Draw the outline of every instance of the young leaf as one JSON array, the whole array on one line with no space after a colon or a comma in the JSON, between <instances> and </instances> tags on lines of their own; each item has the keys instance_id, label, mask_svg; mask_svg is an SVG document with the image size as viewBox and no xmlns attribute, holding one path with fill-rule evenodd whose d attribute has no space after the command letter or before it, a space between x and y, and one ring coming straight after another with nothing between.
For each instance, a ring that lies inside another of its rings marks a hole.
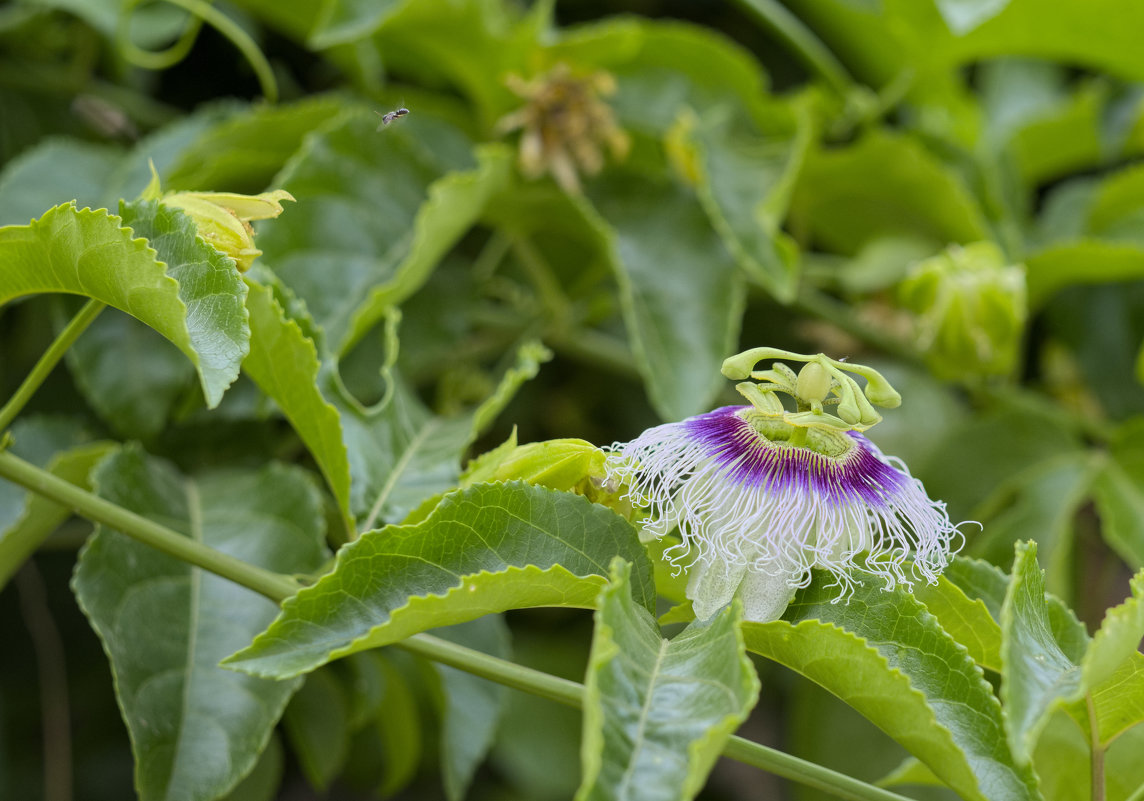
<instances>
[{"instance_id":1,"label":"young leaf","mask_svg":"<svg viewBox=\"0 0 1144 801\"><path fill-rule=\"evenodd\" d=\"M671 640L664 640L652 615L633 599L630 585L631 565L617 557L610 567L610 581L600 594L591 656L585 683L584 733L582 743L583 778L576 801L636 798L691 799L700 791L727 738L746 719L758 696L759 684L739 631L739 605L726 608L705 624L694 623Z\"/></svg>"},{"instance_id":2,"label":"young leaf","mask_svg":"<svg viewBox=\"0 0 1144 801\"><path fill-rule=\"evenodd\" d=\"M507 695L507 688L463 671L431 663L441 682L441 769L447 800L462 801L478 768L491 747ZM487 615L476 620L434 631L435 636L505 659L511 659L511 632L501 615Z\"/></svg>"},{"instance_id":3,"label":"young leaf","mask_svg":"<svg viewBox=\"0 0 1144 801\"><path fill-rule=\"evenodd\" d=\"M274 182L303 200L291 212L291 224L272 226L260 233L259 244L278 275L302 298L336 352L344 353L381 319L387 309L405 299L420 287L436 264L478 218L489 196L506 182L510 161L508 152L496 146L478 150L474 158L471 142L459 131L435 117L423 115L377 132L376 116L360 108L331 129L314 133Z\"/></svg>"},{"instance_id":4,"label":"young leaf","mask_svg":"<svg viewBox=\"0 0 1144 801\"><path fill-rule=\"evenodd\" d=\"M965 799L1039 799L1031 770L1017 765L1008 749L1003 729L1001 708L979 668L909 592L900 587L888 592L870 582L856 590L846 603L833 603L838 592L819 576L795 598L781 622L743 625L748 649L786 665L813 680L850 704L916 756Z\"/></svg>"},{"instance_id":5,"label":"young leaf","mask_svg":"<svg viewBox=\"0 0 1144 801\"><path fill-rule=\"evenodd\" d=\"M965 646L971 659L982 667L999 672L1001 668L1000 653L1001 635L1000 626L991 615L985 603L979 598L971 598L965 591L943 574L934 585L927 584L915 587L914 595L937 619L942 628L955 640Z\"/></svg>"},{"instance_id":6,"label":"young leaf","mask_svg":"<svg viewBox=\"0 0 1144 801\"><path fill-rule=\"evenodd\" d=\"M274 616L275 604L246 589L101 527L83 550L74 577L74 592L110 657L118 698L136 756L136 788L142 801L174 798L209 801L228 791L252 769L297 682L267 682L218 668L218 660L245 642ZM271 570L287 573L314 571L324 562L320 498L308 478L298 469L273 464L256 473L221 473L189 479L164 462L148 458L138 447L128 446L100 464L93 479L100 496L185 532L187 536Z\"/></svg>"},{"instance_id":7,"label":"young leaf","mask_svg":"<svg viewBox=\"0 0 1144 801\"><path fill-rule=\"evenodd\" d=\"M621 288L621 298L629 339L651 401L663 420L677 420L707 409L723 382L718 369L738 339L746 288L736 264L692 191L664 177L653 178L634 173L615 173L594 183L592 195L599 211L601 232L610 240L611 259Z\"/></svg>"},{"instance_id":8,"label":"young leaf","mask_svg":"<svg viewBox=\"0 0 1144 801\"><path fill-rule=\"evenodd\" d=\"M493 611L548 605L591 607L607 572L605 563L617 554L636 564L636 587L640 603L650 607L654 599L651 566L632 526L613 512L577 496L515 482L477 486L447 495L426 520L411 526L393 526L369 532L339 551L334 570L284 603L280 617L248 647L229 657L224 663L254 675L284 678L304 673L330 661L359 651L395 642L417 632L475 619Z\"/></svg>"},{"instance_id":9,"label":"young leaf","mask_svg":"<svg viewBox=\"0 0 1144 801\"><path fill-rule=\"evenodd\" d=\"M289 317L270 286L248 280L247 306L250 316L251 337L250 352L241 366L262 391L276 402L309 450L326 480L337 503L348 537L355 529L350 504L350 469L340 416L336 408L324 398L318 386L320 368L317 346L306 334L303 325L308 325L308 320L299 321Z\"/></svg>"},{"instance_id":10,"label":"young leaf","mask_svg":"<svg viewBox=\"0 0 1144 801\"><path fill-rule=\"evenodd\" d=\"M1060 704L1077 700L1083 693L1081 669L1061 648L1053 634L1045 597L1043 574L1036 561L1037 544L1030 542L1017 544L1012 576L1001 612L1002 642L1002 676L1001 697L1005 706L1008 740L1013 753L1022 764L1029 764L1039 734L1052 711Z\"/></svg>"}]
</instances>

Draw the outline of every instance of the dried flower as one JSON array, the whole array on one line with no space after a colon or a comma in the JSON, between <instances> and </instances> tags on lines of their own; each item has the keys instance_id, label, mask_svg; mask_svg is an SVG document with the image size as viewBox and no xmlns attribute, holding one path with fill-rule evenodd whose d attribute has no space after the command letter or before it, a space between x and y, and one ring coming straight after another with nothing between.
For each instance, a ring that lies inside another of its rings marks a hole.
<instances>
[{"instance_id":1,"label":"dried flower","mask_svg":"<svg viewBox=\"0 0 1144 801\"><path fill-rule=\"evenodd\" d=\"M567 64L558 64L545 75L527 81L514 73L504 79L511 90L526 101L526 105L501 119L496 126L503 133L521 129L519 159L522 172L530 178L537 178L546 173L551 173L559 185L568 192L578 192L580 188L578 171L596 175L605 164L602 149L605 145L616 160L626 157L630 143L627 134L618 127L612 109L599 98L614 94L617 85L610 74L600 71L584 76L573 75Z\"/></svg>"},{"instance_id":2,"label":"dried flower","mask_svg":"<svg viewBox=\"0 0 1144 801\"><path fill-rule=\"evenodd\" d=\"M811 567L831 572L843 599L864 574L881 579L888 589L917 577L933 583L963 538L940 502L933 501L900 460L886 456L859 432L881 420L869 401L892 407L901 400L879 373L863 366L765 348L747 352L724 362L725 375L756 379L738 386L753 405L724 407L699 416L649 429L631 442L613 445L608 460L609 477L627 484L630 502L651 512L643 528L648 536L664 537L677 527L683 542L668 551L675 564L685 563L689 571L688 595L698 618L706 619L737 595L743 600L746 620L766 621L779 618L798 587L809 584ZM752 365L766 356L808 362L798 374L778 361L770 371L751 372ZM786 393L796 400L796 411L786 411L774 393ZM868 378L864 394L848 372ZM839 415L828 414L823 408L837 405Z\"/></svg>"}]
</instances>

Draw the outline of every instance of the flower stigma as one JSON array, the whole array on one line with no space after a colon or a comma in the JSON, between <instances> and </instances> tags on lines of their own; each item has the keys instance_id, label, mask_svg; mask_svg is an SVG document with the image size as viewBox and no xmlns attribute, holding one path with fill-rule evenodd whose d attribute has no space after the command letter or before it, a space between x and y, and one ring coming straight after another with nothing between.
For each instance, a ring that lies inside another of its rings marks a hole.
<instances>
[{"instance_id":1,"label":"flower stigma","mask_svg":"<svg viewBox=\"0 0 1144 801\"><path fill-rule=\"evenodd\" d=\"M606 462L608 479L625 484L631 505L649 511L642 530L646 538L663 538L677 528L682 541L665 552L677 569L688 569L687 596L698 619L707 619L737 596L742 599L745 620L766 622L780 618L798 588L809 585L813 568L828 571L841 591L835 601L845 600L867 575L882 581L887 590L919 579L933 583L965 539L948 515L943 502L931 500L901 460L886 456L861 433L882 419L874 407L894 408L902 398L878 372L862 365L770 348L756 348L725 360L722 373L730 379L748 379L736 387L751 405L723 407L688 419L651 428L632 441L611 445ZM777 360L769 371L753 369L764 358L805 363L798 373ZM790 396L795 408L788 411L778 395ZM861 390L854 376L866 381Z\"/></svg>"}]
</instances>

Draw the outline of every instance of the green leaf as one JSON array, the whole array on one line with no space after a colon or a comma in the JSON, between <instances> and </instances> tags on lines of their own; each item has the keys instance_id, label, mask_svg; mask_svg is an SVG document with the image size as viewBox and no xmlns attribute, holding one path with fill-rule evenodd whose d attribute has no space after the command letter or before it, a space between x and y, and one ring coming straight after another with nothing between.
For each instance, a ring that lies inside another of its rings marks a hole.
<instances>
[{"instance_id":1,"label":"green leaf","mask_svg":"<svg viewBox=\"0 0 1144 801\"><path fill-rule=\"evenodd\" d=\"M1109 460L1093 485L1093 498L1101 523L1101 534L1105 542L1130 565L1135 568L1144 567L1144 475L1131 467L1132 452L1125 453L1126 448L1121 447L1113 449L1113 459Z\"/></svg>"},{"instance_id":2,"label":"green leaf","mask_svg":"<svg viewBox=\"0 0 1144 801\"><path fill-rule=\"evenodd\" d=\"M987 606L980 598L972 598L946 575L938 576L937 583L921 585L915 588L914 595L936 618L944 631L966 648L971 659L982 667L999 672L1001 668L1000 652L1001 636L1000 626L991 615Z\"/></svg>"},{"instance_id":3,"label":"green leaf","mask_svg":"<svg viewBox=\"0 0 1144 801\"><path fill-rule=\"evenodd\" d=\"M759 684L739 630L740 606L728 607L704 624L694 623L671 640L663 639L651 613L633 599L630 585L631 565L617 557L611 564L609 584L600 593L591 655L585 683L584 728L582 749L583 777L576 801L636 798L692 799L701 789L728 737L746 719L758 696Z\"/></svg>"},{"instance_id":4,"label":"green leaf","mask_svg":"<svg viewBox=\"0 0 1144 801\"><path fill-rule=\"evenodd\" d=\"M810 586L796 595L783 620L765 624L743 624L748 649L788 666L846 701L925 763L938 776L965 799L1039 799L1032 772L1016 764L1005 741L1001 709L980 668L905 588L886 591L872 583L857 588L846 603L835 603L838 589L817 573Z\"/></svg>"},{"instance_id":5,"label":"green leaf","mask_svg":"<svg viewBox=\"0 0 1144 801\"><path fill-rule=\"evenodd\" d=\"M196 366L208 405L215 406L235 376L246 345L245 313L233 263L193 236L192 223L177 210L157 210L154 204L128 205L124 210L130 224L156 236L158 253L107 211L77 210L70 204L52 209L31 225L0 228L0 255L6 266L0 277L0 304L31 294L59 291L94 298L136 317L172 341ZM169 260L170 273L159 257ZM210 295L218 293L216 309Z\"/></svg>"},{"instance_id":6,"label":"green leaf","mask_svg":"<svg viewBox=\"0 0 1144 801\"><path fill-rule=\"evenodd\" d=\"M90 489L89 475L92 467L116 445L109 442L86 442L88 436L75 421L63 418L27 417L16 421L11 429L12 443L9 448L12 453L83 489ZM0 589L57 527L71 516L71 511L8 482L0 484Z\"/></svg>"},{"instance_id":7,"label":"green leaf","mask_svg":"<svg viewBox=\"0 0 1144 801\"><path fill-rule=\"evenodd\" d=\"M1080 508L1088 501L1094 481L1107 461L1102 454L1088 451L1075 451L1038 462L1019 472L1005 482L980 516L985 522L983 533L973 542L972 553L995 563L1006 563L1016 542L1036 538L1048 564L1047 586L1051 591L1064 596L1071 592L1074 545L1074 519Z\"/></svg>"},{"instance_id":8,"label":"green leaf","mask_svg":"<svg viewBox=\"0 0 1144 801\"><path fill-rule=\"evenodd\" d=\"M346 693L331 669L319 669L307 675L303 684L293 696L283 715L283 723L293 751L308 783L316 790L325 791L342 770L349 752L349 711Z\"/></svg>"},{"instance_id":9,"label":"green leaf","mask_svg":"<svg viewBox=\"0 0 1144 801\"><path fill-rule=\"evenodd\" d=\"M192 346L199 357L196 362L208 408L217 407L226 388L237 378L241 364L249 350L250 332L245 304L247 289L231 258L222 254L197 235L195 222L179 209L166 207L155 202L136 201L120 205L120 212L125 223L139 236L145 237L167 267L167 274L179 283L179 296L187 308L187 326Z\"/></svg>"},{"instance_id":10,"label":"green leaf","mask_svg":"<svg viewBox=\"0 0 1144 801\"><path fill-rule=\"evenodd\" d=\"M1125 661L1138 653L1144 634L1144 569L1130 581L1131 596L1123 603L1108 610L1081 663L1084 687L1096 687L1112 676Z\"/></svg>"},{"instance_id":11,"label":"green leaf","mask_svg":"<svg viewBox=\"0 0 1144 801\"><path fill-rule=\"evenodd\" d=\"M112 183L124 152L118 148L55 138L27 151L6 165L0 183L0 225L25 225L48 209L72 199L81 207L106 208L115 200L107 197L106 187Z\"/></svg>"},{"instance_id":12,"label":"green leaf","mask_svg":"<svg viewBox=\"0 0 1144 801\"><path fill-rule=\"evenodd\" d=\"M409 664L398 658L409 655L385 653L377 655L385 677L385 690L382 702L383 713L375 719L376 732L382 746L383 768L378 794L388 796L400 791L413 780L421 763L423 747L422 717L418 706L414 683L410 679Z\"/></svg>"},{"instance_id":13,"label":"green leaf","mask_svg":"<svg viewBox=\"0 0 1144 801\"><path fill-rule=\"evenodd\" d=\"M276 605L246 589L134 541L117 532L100 528L81 553L74 580L76 596L110 656L118 697L136 757L136 787L141 799L213 799L229 790L252 769L297 682L266 682L218 668L218 660L244 643L274 615ZM287 573L314 571L324 560L320 500L308 477L298 469L272 464L256 473L225 472L189 479L164 462L148 458L138 447L128 446L100 464L93 479L101 497L180 530L199 542L272 570Z\"/></svg>"},{"instance_id":14,"label":"green leaf","mask_svg":"<svg viewBox=\"0 0 1144 801\"><path fill-rule=\"evenodd\" d=\"M1008 741L1015 756L1023 764L1030 763L1037 738L1051 713L1060 704L1074 701L1083 695L1080 668L1061 648L1053 634L1045 597L1043 574L1036 561L1036 543L1017 543L1012 575L1001 614L1002 640L1002 676L1001 697L1006 709Z\"/></svg>"},{"instance_id":15,"label":"green leaf","mask_svg":"<svg viewBox=\"0 0 1144 801\"><path fill-rule=\"evenodd\" d=\"M441 680L441 769L447 800L459 801L464 798L476 771L491 747L507 696L507 687L450 667L431 663ZM488 615L475 620L435 631L434 635L450 641L506 660L511 658L511 633L502 616Z\"/></svg>"},{"instance_id":16,"label":"green leaf","mask_svg":"<svg viewBox=\"0 0 1144 801\"><path fill-rule=\"evenodd\" d=\"M461 459L467 448L504 407L523 383L537 374L540 363L551 356L540 343L530 342L519 347L515 364L506 370L493 393L472 411L447 417L434 414L427 409L398 374L391 375L392 390L386 403L379 409L363 409L340 398L335 399L344 426L353 485L351 493L351 509L365 520L365 529L377 527L379 521L396 522L402 520L424 500L458 485Z\"/></svg>"},{"instance_id":17,"label":"green leaf","mask_svg":"<svg viewBox=\"0 0 1144 801\"><path fill-rule=\"evenodd\" d=\"M370 36L385 20L403 5L397 0L333 0L324 4L309 35L308 44L312 49L320 50L340 44L350 43Z\"/></svg>"},{"instance_id":18,"label":"green leaf","mask_svg":"<svg viewBox=\"0 0 1144 801\"><path fill-rule=\"evenodd\" d=\"M592 607L606 571L605 563L618 553L637 565L637 586L641 603L649 607L654 598L651 567L633 528L622 517L581 497L515 482L478 486L448 494L427 519L415 525L389 527L367 533L340 550L334 570L284 603L281 616L248 647L228 658L225 663L255 675L283 678L306 672L333 659L401 640L420 631L470 620L494 611L547 605Z\"/></svg>"},{"instance_id":19,"label":"green leaf","mask_svg":"<svg viewBox=\"0 0 1144 801\"><path fill-rule=\"evenodd\" d=\"M857 254L866 243L882 237L925 237L933 241L934 251L950 242L967 243L987 238L988 229L980 207L958 175L926 150L917 140L906 136L878 130L869 132L849 147L811 152L800 175L792 208L795 225L804 225L815 240L829 249L850 256Z\"/></svg>"},{"instance_id":20,"label":"green leaf","mask_svg":"<svg viewBox=\"0 0 1144 801\"><path fill-rule=\"evenodd\" d=\"M177 349L153 330L117 310L105 310L68 350L66 357L69 371L88 404L121 438L149 440L164 429L178 402L195 382L194 369Z\"/></svg>"},{"instance_id":21,"label":"green leaf","mask_svg":"<svg viewBox=\"0 0 1144 801\"><path fill-rule=\"evenodd\" d=\"M277 273L303 300L337 352L344 353L381 319L388 308L406 299L422 285L435 265L477 220L488 198L507 181L511 156L499 145L477 149L475 162L470 141L445 121L423 114L378 132L376 116L359 108L330 129L314 133L274 182L301 200L290 216L290 225L271 225L260 234L259 245Z\"/></svg>"},{"instance_id":22,"label":"green leaf","mask_svg":"<svg viewBox=\"0 0 1144 801\"><path fill-rule=\"evenodd\" d=\"M243 363L243 369L265 393L275 401L307 447L325 478L338 505L347 535L355 530L350 507L350 469L341 421L337 409L324 398L317 385L320 368L317 348L298 321L289 317L271 287L248 281L247 307L250 315L251 339L249 354Z\"/></svg>"},{"instance_id":23,"label":"green leaf","mask_svg":"<svg viewBox=\"0 0 1144 801\"><path fill-rule=\"evenodd\" d=\"M935 0L937 7L950 30L954 35L961 36L973 30L999 14L1008 4L1010 0Z\"/></svg>"},{"instance_id":24,"label":"green leaf","mask_svg":"<svg viewBox=\"0 0 1144 801\"><path fill-rule=\"evenodd\" d=\"M294 103L275 105L259 105L244 109L204 129L180 153L167 176L165 188L169 190L201 190L258 193L268 186L275 175L300 146L305 136L335 120L347 103L344 97L317 94Z\"/></svg>"},{"instance_id":25,"label":"green leaf","mask_svg":"<svg viewBox=\"0 0 1144 801\"><path fill-rule=\"evenodd\" d=\"M267 746L263 751L254 767L229 793L222 797L219 801L273 801L277 798L284 770L284 753L279 737L272 734Z\"/></svg>"},{"instance_id":26,"label":"green leaf","mask_svg":"<svg viewBox=\"0 0 1144 801\"><path fill-rule=\"evenodd\" d=\"M1058 291L1068 286L1130 281L1144 277L1144 247L1135 244L1089 239L1083 239L1048 247L1027 257L1026 262L1030 306L1035 309Z\"/></svg>"},{"instance_id":27,"label":"green leaf","mask_svg":"<svg viewBox=\"0 0 1144 801\"><path fill-rule=\"evenodd\" d=\"M1144 654L1136 653L1118 665L1113 674L1100 685L1090 690L1097 727L1098 737L1102 745L1107 745L1126 732L1144 721ZM1090 724L1090 718L1084 700L1073 704L1069 709L1070 715L1087 729Z\"/></svg>"},{"instance_id":28,"label":"green leaf","mask_svg":"<svg viewBox=\"0 0 1144 801\"><path fill-rule=\"evenodd\" d=\"M1050 720L1037 744L1035 763L1045 797L1054 801L1089 801L1093 798L1091 767L1091 744L1085 732L1067 715L1058 711ZM1105 798L1109 801L1128 801L1139 788L1144 787L1144 760L1139 759L1144 750L1144 726L1127 731L1108 747L1104 755Z\"/></svg>"},{"instance_id":29,"label":"green leaf","mask_svg":"<svg viewBox=\"0 0 1144 801\"><path fill-rule=\"evenodd\" d=\"M705 410L725 382L720 373L721 363L736 347L745 300L745 286L736 265L692 191L668 180L631 173L614 173L594 183L592 195L600 214L599 228L610 240L613 265L621 288L621 300L629 339L652 403L663 420L678 420Z\"/></svg>"}]
</instances>

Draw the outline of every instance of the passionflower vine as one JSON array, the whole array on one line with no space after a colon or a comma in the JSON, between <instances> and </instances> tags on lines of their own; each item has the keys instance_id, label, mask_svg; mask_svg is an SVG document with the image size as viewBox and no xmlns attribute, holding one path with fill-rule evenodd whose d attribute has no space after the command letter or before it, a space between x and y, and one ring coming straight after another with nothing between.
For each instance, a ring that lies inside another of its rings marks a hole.
<instances>
[{"instance_id":1,"label":"passionflower vine","mask_svg":"<svg viewBox=\"0 0 1144 801\"><path fill-rule=\"evenodd\" d=\"M864 577L880 578L888 589L920 579L933 583L963 539L941 502L933 501L900 460L886 456L861 433L882 419L872 404L891 409L900 404L900 395L872 368L833 360L821 354L807 356L771 348L756 348L725 360L722 373L731 379L752 379L736 385L751 405L725 407L684 420L651 428L632 441L611 446L607 461L608 479L627 484L630 503L650 512L643 529L646 536L662 538L677 528L683 541L666 552L675 565L689 568L687 595L698 618L706 619L737 595L743 600L745 619L765 622L779 618L798 588L809 583L811 567L831 572L843 600ZM759 360L772 358L806 363L798 374L779 361L769 370L754 371ZM786 410L778 393L794 398L795 411ZM866 379L865 390L860 389L854 375Z\"/></svg>"}]
</instances>

